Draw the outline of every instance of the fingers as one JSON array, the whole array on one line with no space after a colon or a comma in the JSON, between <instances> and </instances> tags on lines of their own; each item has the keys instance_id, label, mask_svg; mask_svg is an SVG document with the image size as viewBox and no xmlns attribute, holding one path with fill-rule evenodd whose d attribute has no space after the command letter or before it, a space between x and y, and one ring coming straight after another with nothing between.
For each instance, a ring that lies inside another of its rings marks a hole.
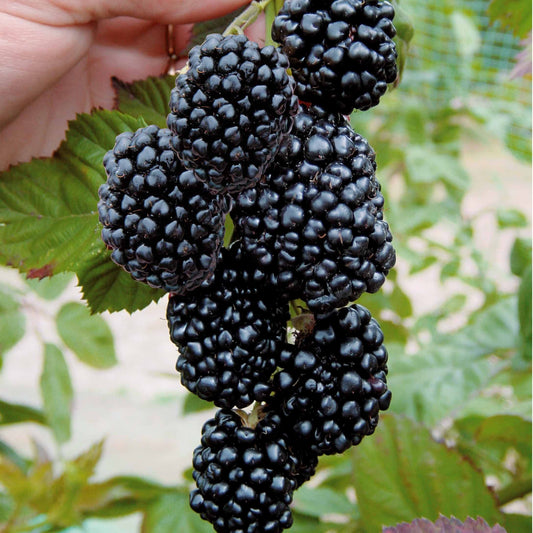
<instances>
[{"instance_id":1,"label":"fingers","mask_svg":"<svg viewBox=\"0 0 533 533\"><path fill-rule=\"evenodd\" d=\"M163 23L173 23L180 24L191 23L215 18L221 16L251 2L251 0L131 0L100 0L93 2L87 2L87 0L75 0L82 10L87 10L88 4L94 4L93 20L118 16L131 16ZM67 2L71 5L71 0Z\"/></svg>"},{"instance_id":2,"label":"fingers","mask_svg":"<svg viewBox=\"0 0 533 533\"><path fill-rule=\"evenodd\" d=\"M13 15L37 22L53 26L80 25L92 22L122 16L133 17L165 24L178 24L191 23L219 17L251 2L251 0L64 0L44 1L37 3L27 0L18 0L7 5L5 10ZM0 11L4 9L1 5Z\"/></svg>"}]
</instances>

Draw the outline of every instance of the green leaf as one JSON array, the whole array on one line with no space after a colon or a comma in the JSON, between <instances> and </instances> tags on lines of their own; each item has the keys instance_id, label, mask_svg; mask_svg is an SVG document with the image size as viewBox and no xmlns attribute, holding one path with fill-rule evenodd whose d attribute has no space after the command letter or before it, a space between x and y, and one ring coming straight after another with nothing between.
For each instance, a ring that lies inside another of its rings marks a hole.
<instances>
[{"instance_id":1,"label":"green leaf","mask_svg":"<svg viewBox=\"0 0 533 533\"><path fill-rule=\"evenodd\" d=\"M297 509L293 509L293 526L289 529L290 533L332 533L341 532L338 527L330 522L323 523L316 517L312 517L299 513Z\"/></svg>"},{"instance_id":2,"label":"green leaf","mask_svg":"<svg viewBox=\"0 0 533 533\"><path fill-rule=\"evenodd\" d=\"M76 504L77 510L85 516L98 517L116 517L125 516L134 512L146 509L148 505L164 494L168 492L169 488L144 478L133 476L117 476L102 482L89 484L82 487Z\"/></svg>"},{"instance_id":3,"label":"green leaf","mask_svg":"<svg viewBox=\"0 0 533 533\"><path fill-rule=\"evenodd\" d=\"M520 416L503 414L488 417L470 416L456 420L454 424L460 435L458 446L462 453L468 456L488 475L498 475L505 472L506 468L504 459L511 448L520 454L525 465L522 469L527 476L531 474L531 438L532 434L531 421ZM515 464L514 469L513 482L522 475Z\"/></svg>"},{"instance_id":4,"label":"green leaf","mask_svg":"<svg viewBox=\"0 0 533 533\"><path fill-rule=\"evenodd\" d=\"M143 126L144 122L132 118L115 111L96 111L89 115L78 115L76 120L70 122L66 138L52 158L35 160L11 168L0 175L0 262L17 268L22 272L27 272L30 278L41 278L63 271L74 271L97 251L104 248L99 236L96 208L98 187L106 179L102 163L103 155L113 146L118 133Z\"/></svg>"},{"instance_id":5,"label":"green leaf","mask_svg":"<svg viewBox=\"0 0 533 533\"><path fill-rule=\"evenodd\" d=\"M508 365L488 382L485 389L468 400L457 414L457 418L479 417L483 418L500 414L510 414L525 417L531 417L532 384L531 379L531 369L522 368L518 370Z\"/></svg>"},{"instance_id":6,"label":"green leaf","mask_svg":"<svg viewBox=\"0 0 533 533\"><path fill-rule=\"evenodd\" d=\"M112 83L116 95L115 106L119 111L137 118L143 119L148 124L155 124L162 128L166 128L166 118L169 112L169 101L170 93L175 84L175 76L168 75L160 77L151 77L131 83L126 83L116 78L112 78Z\"/></svg>"},{"instance_id":7,"label":"green leaf","mask_svg":"<svg viewBox=\"0 0 533 533\"><path fill-rule=\"evenodd\" d=\"M347 515L353 518L357 519L359 514L356 504L349 501L345 495L330 488L311 488L304 485L295 492L294 497L294 508L302 514L313 517L319 518L325 515L331 514L340 515Z\"/></svg>"},{"instance_id":8,"label":"green leaf","mask_svg":"<svg viewBox=\"0 0 533 533\"><path fill-rule=\"evenodd\" d=\"M497 213L497 220L499 229L514 228L520 228L527 227L528 221L526 215L522 212L518 210L514 209L500 209Z\"/></svg>"},{"instance_id":9,"label":"green leaf","mask_svg":"<svg viewBox=\"0 0 533 533\"><path fill-rule=\"evenodd\" d=\"M59 443L63 443L69 440L71 433L71 424L70 415L73 396L73 390L67 365L64 359L62 352L55 346L51 344L45 344L44 365L40 380L41 391L46 417L56 439Z\"/></svg>"},{"instance_id":10,"label":"green leaf","mask_svg":"<svg viewBox=\"0 0 533 533\"><path fill-rule=\"evenodd\" d=\"M110 255L100 237L101 228L96 210L98 199L98 187L107 179L101 162L105 153L114 146L116 136L124 131L135 130L146 125L143 119L137 119L119 112L98 110L89 115L78 115L77 119L70 122L66 139L52 158L35 160L15 167L0 175L0 263L8 264L28 273L29 278L43 278L62 271L76 272L90 306L95 311L126 309L131 312L144 307L163 293L137 282L108 259Z\"/></svg>"},{"instance_id":11,"label":"green leaf","mask_svg":"<svg viewBox=\"0 0 533 533\"><path fill-rule=\"evenodd\" d=\"M233 20L241 14L247 6L245 6L225 15L214 19L210 19L194 24L192 31L192 36L189 45L189 49L197 45L202 44L206 36L212 33L223 33L227 26L231 24Z\"/></svg>"},{"instance_id":12,"label":"green leaf","mask_svg":"<svg viewBox=\"0 0 533 533\"><path fill-rule=\"evenodd\" d=\"M0 425L5 425L18 423L33 422L44 425L46 425L46 418L44 413L39 409L25 405L12 403L0 400Z\"/></svg>"},{"instance_id":13,"label":"green leaf","mask_svg":"<svg viewBox=\"0 0 533 533\"><path fill-rule=\"evenodd\" d=\"M391 0L395 10L395 15L394 24L397 32L394 39L395 41L398 53L398 58L399 76L401 80L405 68L405 65L408 55L409 46L414 34L414 29L412 21L406 10L400 5L398 0Z\"/></svg>"},{"instance_id":14,"label":"green leaf","mask_svg":"<svg viewBox=\"0 0 533 533\"><path fill-rule=\"evenodd\" d=\"M15 465L17 469L18 469L26 475L32 463L32 461L24 457L16 450L5 442L0 439L0 455Z\"/></svg>"},{"instance_id":15,"label":"green leaf","mask_svg":"<svg viewBox=\"0 0 533 533\"><path fill-rule=\"evenodd\" d=\"M400 318L406 318L412 315L413 311L412 305L410 300L407 294L402 290L398 283L394 284L392 292L390 296L390 300L393 310L397 313Z\"/></svg>"},{"instance_id":16,"label":"green leaf","mask_svg":"<svg viewBox=\"0 0 533 533\"><path fill-rule=\"evenodd\" d=\"M25 317L20 308L20 303L6 290L0 289L0 367L1 369L2 355L18 343L24 335L25 331Z\"/></svg>"},{"instance_id":17,"label":"green leaf","mask_svg":"<svg viewBox=\"0 0 533 533\"><path fill-rule=\"evenodd\" d=\"M188 491L176 491L162 496L148 508L145 514L140 533L212 533L213 529L209 523L201 519L198 514L192 511L189 505Z\"/></svg>"},{"instance_id":18,"label":"green leaf","mask_svg":"<svg viewBox=\"0 0 533 533\"><path fill-rule=\"evenodd\" d=\"M530 362L532 355L532 269L531 264L524 272L520 285L518 295L518 313L520 325L520 334L521 338L520 353L522 360Z\"/></svg>"},{"instance_id":19,"label":"green leaf","mask_svg":"<svg viewBox=\"0 0 533 533\"><path fill-rule=\"evenodd\" d=\"M0 492L0 524L7 524L11 515L15 509L16 505L15 501L7 494L3 492Z\"/></svg>"},{"instance_id":20,"label":"green leaf","mask_svg":"<svg viewBox=\"0 0 533 533\"><path fill-rule=\"evenodd\" d=\"M389 382L393 397L391 408L394 412L406 414L418 420L432 424L446 416L454 409L462 405L472 394L481 389L498 370L499 366L485 358L485 356L518 347L518 322L515 309L516 299L506 299L492 306L479 314L474 322L455 333L438 336L413 356L391 357L389 361Z\"/></svg>"},{"instance_id":21,"label":"green leaf","mask_svg":"<svg viewBox=\"0 0 533 533\"><path fill-rule=\"evenodd\" d=\"M490 523L501 522L503 518L491 493L485 485L483 475L455 450L433 440L429 431L424 427L406 418L384 415L374 436L366 438L352 451L354 484L364 529L369 532L381 531L382 526L391 526L404 521L408 522L422 516L434 521L442 514L464 520L469 516L481 516Z\"/></svg>"},{"instance_id":22,"label":"green leaf","mask_svg":"<svg viewBox=\"0 0 533 533\"><path fill-rule=\"evenodd\" d=\"M82 517L77 508L77 504L82 490L94 473L102 454L104 441L100 441L93 445L74 459L65 462L63 473L53 481L49 490L53 495L53 502L48 504L44 510L47 514L47 518L50 523L59 528L81 524Z\"/></svg>"},{"instance_id":23,"label":"green leaf","mask_svg":"<svg viewBox=\"0 0 533 533\"><path fill-rule=\"evenodd\" d=\"M507 532L524 533L530 533L532 530L532 517L529 515L517 514L505 513L505 520L503 524Z\"/></svg>"},{"instance_id":24,"label":"green leaf","mask_svg":"<svg viewBox=\"0 0 533 533\"><path fill-rule=\"evenodd\" d=\"M514 275L521 277L526 269L532 265L532 245L530 239L518 238L514 241L511 253L510 260L511 270Z\"/></svg>"},{"instance_id":25,"label":"green leaf","mask_svg":"<svg viewBox=\"0 0 533 533\"><path fill-rule=\"evenodd\" d=\"M474 437L477 442L484 446L497 442L513 447L526 457L531 458L532 425L531 421L518 416L506 415L500 415L492 417L486 418L477 426Z\"/></svg>"},{"instance_id":26,"label":"green leaf","mask_svg":"<svg viewBox=\"0 0 533 533\"><path fill-rule=\"evenodd\" d=\"M100 313L106 311L114 312L126 310L130 313L144 308L154 301L158 300L166 294L163 290L155 289L136 281L127 273L112 262L109 250L102 250L78 270L78 278L84 297L87 301L92 313Z\"/></svg>"},{"instance_id":27,"label":"green leaf","mask_svg":"<svg viewBox=\"0 0 533 533\"><path fill-rule=\"evenodd\" d=\"M225 218L225 224L224 243L224 247L229 247L232 241L234 229L234 223L229 213L228 213Z\"/></svg>"},{"instance_id":28,"label":"green leaf","mask_svg":"<svg viewBox=\"0 0 533 533\"><path fill-rule=\"evenodd\" d=\"M478 516L476 519L469 517L463 522L454 517L448 518L441 515L434 523L424 518L418 518L409 523L404 522L395 526L383 528L382 533L436 533L440 532L469 533L507 533L500 525L493 527L482 518Z\"/></svg>"},{"instance_id":29,"label":"green leaf","mask_svg":"<svg viewBox=\"0 0 533 533\"><path fill-rule=\"evenodd\" d=\"M72 274L68 273L61 273L53 276L41 279L34 279L30 278L26 280L27 285L40 297L46 300L53 300L59 297L67 287L73 278Z\"/></svg>"},{"instance_id":30,"label":"green leaf","mask_svg":"<svg viewBox=\"0 0 533 533\"><path fill-rule=\"evenodd\" d=\"M457 158L447 154L438 152L433 145L428 144L423 146L414 145L410 146L406 149L406 165L410 180L417 185L432 184L440 181L460 191L466 191L470 184L470 177Z\"/></svg>"},{"instance_id":31,"label":"green leaf","mask_svg":"<svg viewBox=\"0 0 533 533\"><path fill-rule=\"evenodd\" d=\"M191 393L187 394L183 403L182 414L185 415L213 409L214 407L213 403L207 401L200 398L194 394Z\"/></svg>"},{"instance_id":32,"label":"green leaf","mask_svg":"<svg viewBox=\"0 0 533 533\"><path fill-rule=\"evenodd\" d=\"M488 10L488 14L493 21L498 21L503 27L512 31L518 38L525 38L531 30L532 6L530 0L491 0Z\"/></svg>"},{"instance_id":33,"label":"green leaf","mask_svg":"<svg viewBox=\"0 0 533 533\"><path fill-rule=\"evenodd\" d=\"M96 368L109 368L117 363L114 347L112 332L104 319L97 315L90 315L89 311L84 305L74 302L70 302L63 305L59 311L56 320L58 332L63 341L76 355L81 361Z\"/></svg>"}]
</instances>

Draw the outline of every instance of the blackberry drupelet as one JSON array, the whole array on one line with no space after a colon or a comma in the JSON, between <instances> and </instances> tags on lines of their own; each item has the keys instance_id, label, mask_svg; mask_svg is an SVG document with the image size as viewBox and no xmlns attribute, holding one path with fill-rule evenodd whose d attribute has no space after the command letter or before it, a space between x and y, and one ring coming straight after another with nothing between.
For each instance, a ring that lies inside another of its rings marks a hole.
<instances>
[{"instance_id":1,"label":"blackberry drupelet","mask_svg":"<svg viewBox=\"0 0 533 533\"><path fill-rule=\"evenodd\" d=\"M242 258L237 243L229 249L224 249L213 279L207 287L202 287L190 294L170 297L167 312L171 340L178 346L180 353L176 367L181 375L181 382L190 391L220 407L244 407L256 400L264 400L271 393L271 377L277 366L279 353L286 339L286 324L289 317L288 302L277 298L265 285L262 272Z\"/></svg>"},{"instance_id":2,"label":"blackberry drupelet","mask_svg":"<svg viewBox=\"0 0 533 533\"><path fill-rule=\"evenodd\" d=\"M380 192L380 186L375 177L375 154L365 139L355 133L345 118L339 114L329 114L317 107L303 108L295 118L293 130L277 157L275 165L261 183L237 196L232 216L243 249L268 275L268 281L286 297L303 299L314 313L327 313L356 299L365 291L377 292L395 261L395 254L388 225L383 219L383 197Z\"/></svg>"},{"instance_id":3,"label":"blackberry drupelet","mask_svg":"<svg viewBox=\"0 0 533 533\"><path fill-rule=\"evenodd\" d=\"M111 259L129 273L135 280L176 293L183 293L200 285L213 274L219 250L223 242L225 213L230 209L223 197L213 197L202 182L198 181L191 172L183 169L172 146L173 138L169 129L160 129L156 126L149 126L133 132L122 133L117 138L114 148L103 158L108 181L99 188L98 214L103 227L101 234L103 241L112 250Z\"/></svg>"},{"instance_id":4,"label":"blackberry drupelet","mask_svg":"<svg viewBox=\"0 0 533 533\"><path fill-rule=\"evenodd\" d=\"M397 54L393 37L397 34L393 25L394 9L390 2L377 0L336 0L330 3L319 0L285 0L284 6L273 22L272 35L289 59L293 75L296 81L296 91L300 99L327 107L332 110L348 114L355 108L365 110L378 104L387 87L397 76L396 58Z\"/></svg>"},{"instance_id":5,"label":"blackberry drupelet","mask_svg":"<svg viewBox=\"0 0 533 533\"><path fill-rule=\"evenodd\" d=\"M335 311L328 316L317 319L313 332L294 346L289 346L282 352L281 363L283 369L275 377L275 393L270 403L284 420L289 442L306 447L318 455L341 453L353 445L357 445L365 435L373 433L377 425L380 411L388 408L392 397L386 383L388 353L383 345L383 334L378 324L364 307L356 305Z\"/></svg>"},{"instance_id":6,"label":"blackberry drupelet","mask_svg":"<svg viewBox=\"0 0 533 533\"><path fill-rule=\"evenodd\" d=\"M236 193L255 184L276 155L281 141L292 126L292 116L296 113L298 100L294 93L294 82L287 73L288 63L287 58L273 46L260 47L245 36L210 34L202 44L190 50L188 70L176 78L176 87L171 91L170 104L171 113L167 117L168 127L178 136L177 145L179 156L186 168L193 170L198 177L207 183L211 191Z\"/></svg>"},{"instance_id":7,"label":"blackberry drupelet","mask_svg":"<svg viewBox=\"0 0 533 533\"><path fill-rule=\"evenodd\" d=\"M294 464L286 439L280 430L281 420L274 412L265 412L255 428L245 426L242 418L234 411L224 409L217 412L215 417L205 423L202 432L201 445L195 449L193 457L193 475L197 488L190 493L191 508L213 524L215 531L226 533L278 533L292 525L292 516L289 506L295 486L293 474Z\"/></svg>"}]
</instances>

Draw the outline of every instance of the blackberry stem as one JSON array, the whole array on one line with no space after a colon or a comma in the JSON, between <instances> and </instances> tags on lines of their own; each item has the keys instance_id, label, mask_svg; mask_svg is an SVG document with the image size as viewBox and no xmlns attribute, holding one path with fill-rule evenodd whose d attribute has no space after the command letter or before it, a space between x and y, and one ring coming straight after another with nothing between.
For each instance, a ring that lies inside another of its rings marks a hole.
<instances>
[{"instance_id":1,"label":"blackberry stem","mask_svg":"<svg viewBox=\"0 0 533 533\"><path fill-rule=\"evenodd\" d=\"M257 18L273 0L254 0L238 17L234 19L228 27L224 30L223 35L225 36L233 34L239 35L243 33L243 30L253 23Z\"/></svg>"}]
</instances>

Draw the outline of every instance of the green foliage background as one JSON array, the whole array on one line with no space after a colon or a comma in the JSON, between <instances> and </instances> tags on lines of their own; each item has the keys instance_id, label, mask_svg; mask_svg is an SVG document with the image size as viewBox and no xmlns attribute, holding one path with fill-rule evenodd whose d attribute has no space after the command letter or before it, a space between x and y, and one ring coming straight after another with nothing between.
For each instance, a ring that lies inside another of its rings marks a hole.
<instances>
[{"instance_id":1,"label":"green foliage background","mask_svg":"<svg viewBox=\"0 0 533 533\"><path fill-rule=\"evenodd\" d=\"M509 206L482 213L497 227L496 237L511 243L506 269L497 268L481 247L477 219L464 214L465 199L472 191L471 177L463 162L465 147L473 142L504 143L519 160L531 162L530 80L511 79L512 58L519 50L519 42L531 29L531 3L520 0L439 1L401 0L396 21L403 76L400 86L386 95L377 109L351 117L355 129L367 137L377 152L379 177L386 197L386 216L394 234L399 263L383 290L361 299L383 326L390 355L390 386L394 398L375 435L342 456L322 458L316 479L295 493L295 532L372 532L423 516L433 521L441 514L460 518L481 516L490 524L501 523L510 533L531 531L531 390L531 248L529 215ZM116 81L117 110L82 115L70 124L66 139L53 158L22 164L0 175L0 264L15 267L28 278L23 288L0 285L0 362L32 326L29 300L59 301L58 310L51 318L57 331L58 343L42 342L42 372L40 382L41 406L21 405L0 396L0 425L35 424L48 427L60 453L51 455L38 446L29 458L0 437L0 532L109 532L121 530L114 519L140 512L143 533L206 532L212 529L188 509L189 471L172 487L130 474L94 481L104 445L99 441L75 458L65 458L61 451L71 438L71 416L75 392L65 354L74 355L78 363L103 370L117 364L112 332L100 312L141 309L163 295L134 282L111 262L100 240L96 210L97 188L106 178L100 161L118 133L154 122L164 126L172 77L126 84ZM435 277L445 288L446 300L421 315L412 287ZM74 274L82 290L86 304L60 300ZM189 395L184 404L184 414L205 410L211 406ZM232 19L195 27L195 40ZM266 5L267 28L281 3L276 0ZM500 184L487 177L486 187L503 187L514 176L501 176ZM507 504L519 502L522 514L514 513Z\"/></svg>"}]
</instances>

